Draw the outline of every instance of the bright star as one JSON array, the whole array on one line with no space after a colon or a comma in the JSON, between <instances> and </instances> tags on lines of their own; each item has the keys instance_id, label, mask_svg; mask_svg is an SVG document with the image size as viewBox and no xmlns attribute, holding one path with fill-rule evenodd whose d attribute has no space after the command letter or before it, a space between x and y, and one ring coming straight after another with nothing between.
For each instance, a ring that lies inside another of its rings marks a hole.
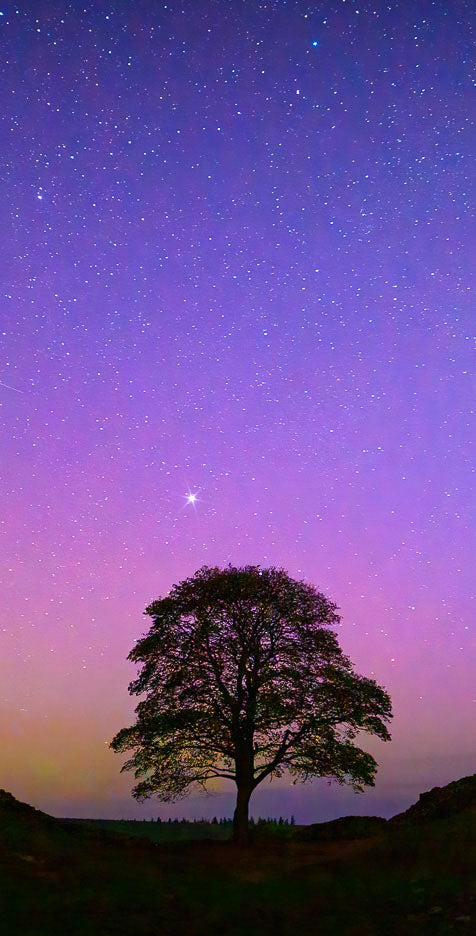
<instances>
[{"instance_id":1,"label":"bright star","mask_svg":"<svg viewBox=\"0 0 476 936\"><path fill-rule=\"evenodd\" d=\"M198 492L192 492L190 489L184 496L186 501L185 506L190 505L195 506L196 502L199 500L198 496Z\"/></svg>"}]
</instances>

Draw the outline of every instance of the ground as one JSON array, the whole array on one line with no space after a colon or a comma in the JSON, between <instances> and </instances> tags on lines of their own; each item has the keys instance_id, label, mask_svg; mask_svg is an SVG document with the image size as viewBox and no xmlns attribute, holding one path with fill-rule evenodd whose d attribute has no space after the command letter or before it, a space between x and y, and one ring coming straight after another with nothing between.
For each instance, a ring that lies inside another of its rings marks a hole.
<instances>
[{"instance_id":1,"label":"ground","mask_svg":"<svg viewBox=\"0 0 476 936\"><path fill-rule=\"evenodd\" d=\"M2 827L0 858L1 936L129 936L249 936L297 936L449 936L454 933L476 933L476 812L471 810L453 817L413 826L391 826L373 837L346 841L303 842L270 835L260 838L249 851L234 849L231 843L217 841L158 843L92 829L85 824L44 823L39 813L23 823L18 816ZM145 835L155 824L143 823Z\"/></svg>"}]
</instances>

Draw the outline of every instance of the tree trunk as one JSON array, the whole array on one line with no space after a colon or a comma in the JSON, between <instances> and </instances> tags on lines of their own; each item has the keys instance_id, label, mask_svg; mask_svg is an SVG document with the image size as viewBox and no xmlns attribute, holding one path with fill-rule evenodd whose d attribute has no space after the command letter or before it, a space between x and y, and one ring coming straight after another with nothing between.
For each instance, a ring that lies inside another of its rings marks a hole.
<instances>
[{"instance_id":1,"label":"tree trunk","mask_svg":"<svg viewBox=\"0 0 476 936\"><path fill-rule=\"evenodd\" d=\"M232 840L237 846L245 847L249 845L249 831L248 816L249 802L252 790L249 786L239 785L238 788L236 805L233 820L233 831Z\"/></svg>"},{"instance_id":2,"label":"tree trunk","mask_svg":"<svg viewBox=\"0 0 476 936\"><path fill-rule=\"evenodd\" d=\"M238 726L237 735L235 766L236 764L235 779L237 790L237 797L233 820L233 830L232 841L236 846L247 847L250 843L248 819L249 801L254 788L254 767L253 738L252 731L240 731Z\"/></svg>"}]
</instances>

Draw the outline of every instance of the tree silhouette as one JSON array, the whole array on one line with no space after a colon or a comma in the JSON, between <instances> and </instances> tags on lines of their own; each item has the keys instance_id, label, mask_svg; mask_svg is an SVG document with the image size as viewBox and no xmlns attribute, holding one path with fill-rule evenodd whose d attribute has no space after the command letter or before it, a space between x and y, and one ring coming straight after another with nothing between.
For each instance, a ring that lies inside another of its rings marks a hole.
<instances>
[{"instance_id":1,"label":"tree silhouette","mask_svg":"<svg viewBox=\"0 0 476 936\"><path fill-rule=\"evenodd\" d=\"M311 585L291 579L284 570L254 566L239 568L229 566L225 569L203 567L192 577L174 586L168 596L152 602L144 611L153 621L148 633L140 639L127 657L142 668L129 687L130 694L145 696L136 709L137 723L118 732L110 746L117 752L134 751L121 770L133 770L138 781L132 792L138 801L156 794L161 801L174 801L188 794L195 783L206 789L207 782L218 777L233 780L238 790L233 823L233 841L245 845L248 840L248 809L252 791L267 778L280 777L286 769L296 782L326 776L362 792L364 785L373 786L377 764L372 756L352 744L360 729L387 741L391 737L384 723L392 717L390 697L375 681L355 674L329 626L341 621L335 606Z\"/></svg>"}]
</instances>

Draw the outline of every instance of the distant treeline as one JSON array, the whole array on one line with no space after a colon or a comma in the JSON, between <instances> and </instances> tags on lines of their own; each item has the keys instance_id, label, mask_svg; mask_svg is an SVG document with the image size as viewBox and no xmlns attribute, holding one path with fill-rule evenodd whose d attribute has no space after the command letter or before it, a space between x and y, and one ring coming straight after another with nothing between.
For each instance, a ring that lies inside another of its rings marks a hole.
<instances>
[{"instance_id":1,"label":"distant treeline","mask_svg":"<svg viewBox=\"0 0 476 936\"><path fill-rule=\"evenodd\" d=\"M233 831L233 823L231 818L225 817L219 818L215 816L212 820L203 818L198 819L170 818L165 819L160 817L147 819L87 820L74 819L66 820L72 823L129 836L147 838L158 843L209 839L225 841L230 839ZM295 824L294 815L290 819L280 816L279 818L267 817L251 818L249 822L251 830L258 834L282 836L286 838L292 835Z\"/></svg>"},{"instance_id":2,"label":"distant treeline","mask_svg":"<svg viewBox=\"0 0 476 936\"><path fill-rule=\"evenodd\" d=\"M212 819L207 819L203 818L198 819L174 818L162 819L160 816L155 819L142 819L100 820L98 821L125 822L154 822L162 824L187 825L212 825L231 826L233 822L232 818L226 817L217 818L215 815ZM280 816L279 818L267 817L266 818L260 817L256 820L251 816L248 823L251 826L295 826L295 817L292 815L290 819Z\"/></svg>"},{"instance_id":3,"label":"distant treeline","mask_svg":"<svg viewBox=\"0 0 476 936\"><path fill-rule=\"evenodd\" d=\"M158 816L155 820L151 820L159 823L174 824L189 824L194 825L198 824L211 825L232 825L233 821L232 818L225 817L219 818L215 816L211 820L203 818L197 819L174 818L162 819ZM256 820L251 816L249 820L249 826L255 826L267 825L276 826L295 826L295 817L292 815L290 820L281 816L278 819L270 817L264 818L260 817Z\"/></svg>"}]
</instances>

